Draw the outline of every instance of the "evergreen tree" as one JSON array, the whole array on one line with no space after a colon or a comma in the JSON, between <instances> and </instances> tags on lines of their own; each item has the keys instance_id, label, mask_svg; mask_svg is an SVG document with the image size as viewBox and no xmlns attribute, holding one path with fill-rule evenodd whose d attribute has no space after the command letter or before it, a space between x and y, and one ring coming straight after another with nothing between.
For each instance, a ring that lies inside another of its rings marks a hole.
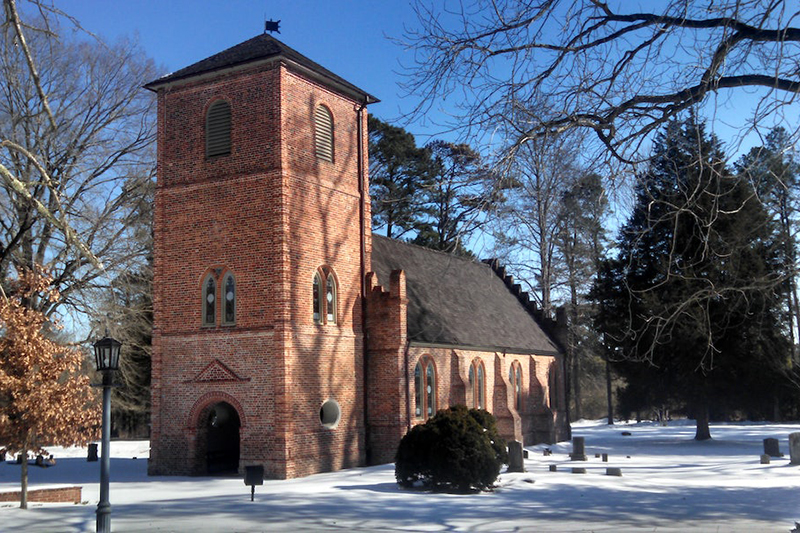
<instances>
[{"instance_id":1,"label":"evergreen tree","mask_svg":"<svg viewBox=\"0 0 800 533\"><path fill-rule=\"evenodd\" d=\"M581 363L595 359L596 335L590 325L590 313L585 301L585 296L595 277L605 242L604 220L608 210L608 203L601 177L594 173L584 173L563 193L556 242L556 247L562 260L565 274L565 284L569 294L567 305L569 320L567 352L568 381L567 394L568 401L570 389L574 392L574 414L576 419L583 418L581 381L585 377Z\"/></svg>"},{"instance_id":2,"label":"evergreen tree","mask_svg":"<svg viewBox=\"0 0 800 533\"><path fill-rule=\"evenodd\" d=\"M480 155L468 145L438 140L428 144L426 148L431 155L432 161L430 180L425 190L425 208L426 219L419 227L419 232L413 243L459 255L472 256L471 252L465 248L464 242L482 223L481 215L492 200L490 177L490 172L483 166Z\"/></svg>"},{"instance_id":3,"label":"evergreen tree","mask_svg":"<svg viewBox=\"0 0 800 533\"><path fill-rule=\"evenodd\" d=\"M737 162L736 167L739 173L750 181L776 227L780 238L780 251L784 269L787 275L784 290L786 306L796 327L800 327L800 311L796 284L797 260L797 236L795 226L795 221L800 208L798 194L800 190L800 165L794 152L794 145L785 129L780 127L774 129L765 137L765 145L753 148ZM794 330L790 323L786 326L789 333L794 339Z\"/></svg>"},{"instance_id":4,"label":"evergreen tree","mask_svg":"<svg viewBox=\"0 0 800 533\"><path fill-rule=\"evenodd\" d=\"M771 399L771 385L784 374L789 346L784 333L779 287L783 280L777 233L749 182L728 172L719 142L705 131L704 125L691 116L687 120L670 122L657 138L649 168L637 181L634 211L621 232L618 257L604 263L593 294L599 305L597 324L617 369L628 381L621 400L630 410L677 401L688 409L697 421L696 440L710 439L709 413L724 414L740 408L755 416L767 412Z\"/></svg>"},{"instance_id":5,"label":"evergreen tree","mask_svg":"<svg viewBox=\"0 0 800 533\"><path fill-rule=\"evenodd\" d=\"M397 238L418 228L422 220L425 189L431 184L431 158L428 150L417 147L414 136L402 128L391 125L375 117L369 116L369 129L370 191L372 203L372 230L385 229L387 236Z\"/></svg>"}]
</instances>

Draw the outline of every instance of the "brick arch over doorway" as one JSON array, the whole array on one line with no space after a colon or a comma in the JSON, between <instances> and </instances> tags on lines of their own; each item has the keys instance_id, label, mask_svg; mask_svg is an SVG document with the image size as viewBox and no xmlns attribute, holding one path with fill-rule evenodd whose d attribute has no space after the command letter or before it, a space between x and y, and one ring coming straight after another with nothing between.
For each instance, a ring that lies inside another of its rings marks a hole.
<instances>
[{"instance_id":1,"label":"brick arch over doorway","mask_svg":"<svg viewBox=\"0 0 800 533\"><path fill-rule=\"evenodd\" d=\"M238 472L241 453L241 439L242 431L246 426L244 413L241 404L232 396L226 393L216 391L205 394L196 401L190 412L186 430L189 444L188 457L190 472L194 475L233 474ZM219 418L225 418L220 425L214 423Z\"/></svg>"}]
</instances>

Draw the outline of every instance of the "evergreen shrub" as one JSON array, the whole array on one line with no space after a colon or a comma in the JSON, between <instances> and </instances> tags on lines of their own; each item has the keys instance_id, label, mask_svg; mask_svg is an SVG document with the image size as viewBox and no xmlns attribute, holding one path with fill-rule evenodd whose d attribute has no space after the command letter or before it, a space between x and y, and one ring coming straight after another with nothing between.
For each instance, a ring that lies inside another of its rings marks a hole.
<instances>
[{"instance_id":1,"label":"evergreen shrub","mask_svg":"<svg viewBox=\"0 0 800 533\"><path fill-rule=\"evenodd\" d=\"M499 474L501 467L508 459L506 444L497 432L495 417L488 412L459 405L439 412L425 423L414 427L401 440L395 459L395 474L398 484L405 488L418 487L441 491L467 492L474 490L484 490L492 486Z\"/></svg>"}]
</instances>

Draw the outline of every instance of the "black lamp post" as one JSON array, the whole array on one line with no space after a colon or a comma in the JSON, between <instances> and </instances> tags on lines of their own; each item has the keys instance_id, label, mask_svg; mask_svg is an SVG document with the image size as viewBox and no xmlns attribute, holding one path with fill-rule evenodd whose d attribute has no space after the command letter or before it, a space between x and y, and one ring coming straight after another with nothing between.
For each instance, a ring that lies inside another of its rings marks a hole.
<instances>
[{"instance_id":1,"label":"black lamp post","mask_svg":"<svg viewBox=\"0 0 800 533\"><path fill-rule=\"evenodd\" d=\"M110 397L114 371L118 370L120 350L122 343L107 336L93 344L97 370L103 373L103 383L102 432L100 498L96 512L96 532L108 533L111 531L110 523L109 482L110 456L110 442L111 420Z\"/></svg>"}]
</instances>

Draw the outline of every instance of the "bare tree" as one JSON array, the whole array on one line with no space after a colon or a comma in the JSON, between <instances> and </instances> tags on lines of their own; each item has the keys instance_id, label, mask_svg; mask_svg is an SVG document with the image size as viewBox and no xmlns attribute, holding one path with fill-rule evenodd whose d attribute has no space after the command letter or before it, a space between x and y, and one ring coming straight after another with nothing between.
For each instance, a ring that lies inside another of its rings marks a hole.
<instances>
[{"instance_id":1,"label":"bare tree","mask_svg":"<svg viewBox=\"0 0 800 533\"><path fill-rule=\"evenodd\" d=\"M507 160L507 200L496 207L492 224L495 247L494 252L519 279L528 280L531 290L546 317L553 315L553 293L564 278L557 252L557 240L564 219L561 215L563 195L569 190L583 172L578 164L580 141L574 134L565 136L536 138L515 150L514 156Z\"/></svg>"},{"instance_id":2,"label":"bare tree","mask_svg":"<svg viewBox=\"0 0 800 533\"><path fill-rule=\"evenodd\" d=\"M418 28L407 31L403 42L414 49L415 59L409 69L406 89L421 98L417 113L457 92L462 111L455 122L480 128L495 123L510 100L537 111L515 139L517 145L535 137L576 128L589 128L617 158L632 158L645 138L679 113L715 95L721 99L744 88L758 88L760 97L749 120L754 124L796 100L800 87L800 11L796 2L780 0L726 0L708 1L676 0L647 4L654 8L639 12L641 4L598 0L465 0L435 8L426 0L417 0ZM555 102L544 113L531 102Z\"/></svg>"},{"instance_id":3,"label":"bare tree","mask_svg":"<svg viewBox=\"0 0 800 533\"><path fill-rule=\"evenodd\" d=\"M22 22L14 0L4 0L5 23L0 29L0 174L0 273L4 280L13 271L21 272L42 264L53 274L53 285L61 294L61 299L54 302L44 299L32 303L48 317L59 308L87 311L85 300L90 291L108 285L106 272L124 270L142 259L143 253L127 236L132 195L141 194L141 188L130 184L149 180L153 172L155 122L153 97L139 87L156 74L152 62L145 58L136 44L125 40L109 46L95 39L82 41L59 37L58 12L51 6L34 2L38 16Z\"/></svg>"}]
</instances>

